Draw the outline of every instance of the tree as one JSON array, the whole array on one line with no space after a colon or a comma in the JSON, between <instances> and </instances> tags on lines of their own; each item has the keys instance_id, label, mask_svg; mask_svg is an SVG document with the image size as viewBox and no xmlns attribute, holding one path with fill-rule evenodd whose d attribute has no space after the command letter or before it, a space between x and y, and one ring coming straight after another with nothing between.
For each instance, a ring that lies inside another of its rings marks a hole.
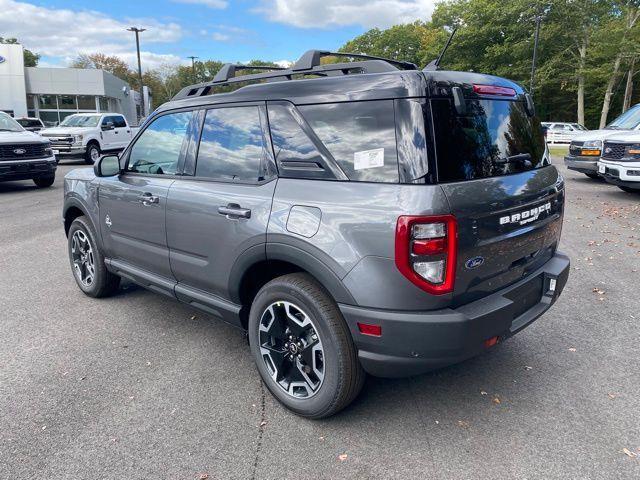
<instances>
[{"instance_id":1,"label":"tree","mask_svg":"<svg viewBox=\"0 0 640 480\"><path fill-rule=\"evenodd\" d=\"M24 67L36 67L40 59L41 55L33 52L23 47ZM19 44L19 41L15 38L6 38L0 37L0 44Z\"/></svg>"},{"instance_id":2,"label":"tree","mask_svg":"<svg viewBox=\"0 0 640 480\"><path fill-rule=\"evenodd\" d=\"M95 53L91 54L81 54L69 65L73 68L90 69L99 69L104 70L125 81L131 84L137 84L137 76L130 68L127 63L117 56L108 56L101 53Z\"/></svg>"}]
</instances>

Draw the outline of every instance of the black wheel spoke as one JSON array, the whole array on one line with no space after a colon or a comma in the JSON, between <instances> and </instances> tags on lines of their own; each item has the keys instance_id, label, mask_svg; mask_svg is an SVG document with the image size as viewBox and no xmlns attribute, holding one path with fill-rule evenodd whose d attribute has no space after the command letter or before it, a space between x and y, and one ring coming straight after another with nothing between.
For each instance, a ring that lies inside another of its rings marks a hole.
<instances>
[{"instance_id":1,"label":"black wheel spoke","mask_svg":"<svg viewBox=\"0 0 640 480\"><path fill-rule=\"evenodd\" d=\"M290 395L299 398L305 398L313 395L319 388L324 377L324 365L322 361L314 362L317 356L322 354L322 345L311 319L304 311L291 302L274 302L264 310L259 323L259 340L263 358L273 380L286 392Z\"/></svg>"}]
</instances>

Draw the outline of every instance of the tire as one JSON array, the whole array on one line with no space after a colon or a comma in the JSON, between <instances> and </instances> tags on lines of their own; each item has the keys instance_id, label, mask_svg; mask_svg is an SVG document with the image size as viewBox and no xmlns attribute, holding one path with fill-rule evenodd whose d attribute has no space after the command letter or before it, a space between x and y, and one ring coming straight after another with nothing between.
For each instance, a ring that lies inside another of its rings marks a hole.
<instances>
[{"instance_id":1,"label":"tire","mask_svg":"<svg viewBox=\"0 0 640 480\"><path fill-rule=\"evenodd\" d=\"M39 177L33 179L34 184L39 188L46 188L52 186L55 180L55 174L52 175Z\"/></svg>"},{"instance_id":2,"label":"tire","mask_svg":"<svg viewBox=\"0 0 640 480\"><path fill-rule=\"evenodd\" d=\"M600 178L600 176L596 173L586 173L585 175L591 179L595 180L599 180Z\"/></svg>"},{"instance_id":3,"label":"tire","mask_svg":"<svg viewBox=\"0 0 640 480\"><path fill-rule=\"evenodd\" d=\"M99 249L96 239L97 237L93 227L85 216L80 216L73 221L69 229L68 238L68 254L73 275L79 287L86 295L97 298L111 295L119 288L120 278L106 269L103 256ZM91 281L84 281L83 272L88 275L91 271L87 263L91 262L93 273ZM82 257L87 260L83 266ZM87 242L90 248L87 250Z\"/></svg>"},{"instance_id":4,"label":"tire","mask_svg":"<svg viewBox=\"0 0 640 480\"><path fill-rule=\"evenodd\" d=\"M630 193L636 193L634 194L640 193L640 189L635 189L630 187L622 186L618 186L618 188L619 188L625 192Z\"/></svg>"},{"instance_id":5,"label":"tire","mask_svg":"<svg viewBox=\"0 0 640 480\"><path fill-rule=\"evenodd\" d=\"M344 408L354 400L363 387L365 374L359 362L356 349L349 330L337 305L323 287L307 274L295 273L277 278L268 283L259 291L252 304L249 317L249 339L256 366L267 388L282 404L300 416L315 419L331 416ZM292 344L297 344L301 349L292 350ZM279 374L289 372L291 379ZM296 318L296 322L291 321L292 315Z\"/></svg>"},{"instance_id":6,"label":"tire","mask_svg":"<svg viewBox=\"0 0 640 480\"><path fill-rule=\"evenodd\" d=\"M87 146L86 151L84 155L84 160L86 164L93 164L99 159L101 152L100 147L98 143L92 140Z\"/></svg>"}]
</instances>

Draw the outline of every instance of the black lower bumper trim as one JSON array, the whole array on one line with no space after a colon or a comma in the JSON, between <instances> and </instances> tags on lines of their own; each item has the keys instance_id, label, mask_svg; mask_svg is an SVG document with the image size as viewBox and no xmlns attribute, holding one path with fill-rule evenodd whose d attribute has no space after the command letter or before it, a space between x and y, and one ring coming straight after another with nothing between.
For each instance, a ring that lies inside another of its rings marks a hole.
<instances>
[{"instance_id":1,"label":"black lower bumper trim","mask_svg":"<svg viewBox=\"0 0 640 480\"><path fill-rule=\"evenodd\" d=\"M500 291L456 309L447 309L425 312L406 312L375 310L347 305L339 305L348 324L359 352L359 359L364 369L373 376L390 377L411 376L456 363L479 354L486 349L485 341L494 337L504 340L529 325L547 310L556 301L568 279L570 263L568 256L558 253L539 269L520 281ZM377 324L382 326L382 337L367 336L360 333L357 326L358 322Z\"/></svg>"}]
</instances>

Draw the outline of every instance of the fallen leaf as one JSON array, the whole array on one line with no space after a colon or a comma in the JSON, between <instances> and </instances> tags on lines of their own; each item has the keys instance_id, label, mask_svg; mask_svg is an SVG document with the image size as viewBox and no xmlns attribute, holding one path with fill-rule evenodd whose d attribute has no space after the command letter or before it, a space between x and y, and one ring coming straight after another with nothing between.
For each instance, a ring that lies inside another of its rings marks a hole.
<instances>
[{"instance_id":1,"label":"fallen leaf","mask_svg":"<svg viewBox=\"0 0 640 480\"><path fill-rule=\"evenodd\" d=\"M615 399L617 395L613 393L608 393L608 397L611 399Z\"/></svg>"},{"instance_id":2,"label":"fallen leaf","mask_svg":"<svg viewBox=\"0 0 640 480\"><path fill-rule=\"evenodd\" d=\"M484 396L488 395L487 394L487 392L485 391L480 391L480 394Z\"/></svg>"},{"instance_id":3,"label":"fallen leaf","mask_svg":"<svg viewBox=\"0 0 640 480\"><path fill-rule=\"evenodd\" d=\"M199 475L199 480L206 480L210 477L209 476L207 473L203 473Z\"/></svg>"},{"instance_id":4,"label":"fallen leaf","mask_svg":"<svg viewBox=\"0 0 640 480\"><path fill-rule=\"evenodd\" d=\"M628 457L633 458L637 457L638 455L637 453L633 452L626 448L623 448L623 453L625 453Z\"/></svg>"},{"instance_id":5,"label":"fallen leaf","mask_svg":"<svg viewBox=\"0 0 640 480\"><path fill-rule=\"evenodd\" d=\"M494 397L492 401L493 401L494 404L501 404L501 401L498 396Z\"/></svg>"},{"instance_id":6,"label":"fallen leaf","mask_svg":"<svg viewBox=\"0 0 640 480\"><path fill-rule=\"evenodd\" d=\"M525 370L532 370L533 367L529 366L525 366L525 368L524 366Z\"/></svg>"},{"instance_id":7,"label":"fallen leaf","mask_svg":"<svg viewBox=\"0 0 640 480\"><path fill-rule=\"evenodd\" d=\"M459 426L463 428L467 428L471 425L469 423L465 421L460 420L457 422L458 426Z\"/></svg>"},{"instance_id":8,"label":"fallen leaf","mask_svg":"<svg viewBox=\"0 0 640 480\"><path fill-rule=\"evenodd\" d=\"M570 352L576 352L577 350L578 349L572 347L568 349Z\"/></svg>"},{"instance_id":9,"label":"fallen leaf","mask_svg":"<svg viewBox=\"0 0 640 480\"><path fill-rule=\"evenodd\" d=\"M260 424L260 427L263 427L267 425L267 422L266 421L262 421Z\"/></svg>"},{"instance_id":10,"label":"fallen leaf","mask_svg":"<svg viewBox=\"0 0 640 480\"><path fill-rule=\"evenodd\" d=\"M349 456L345 453L338 455L338 459L342 462L346 461L348 457Z\"/></svg>"},{"instance_id":11,"label":"fallen leaf","mask_svg":"<svg viewBox=\"0 0 640 480\"><path fill-rule=\"evenodd\" d=\"M191 320L195 320L197 318L196 315L194 315L190 317Z\"/></svg>"}]
</instances>

